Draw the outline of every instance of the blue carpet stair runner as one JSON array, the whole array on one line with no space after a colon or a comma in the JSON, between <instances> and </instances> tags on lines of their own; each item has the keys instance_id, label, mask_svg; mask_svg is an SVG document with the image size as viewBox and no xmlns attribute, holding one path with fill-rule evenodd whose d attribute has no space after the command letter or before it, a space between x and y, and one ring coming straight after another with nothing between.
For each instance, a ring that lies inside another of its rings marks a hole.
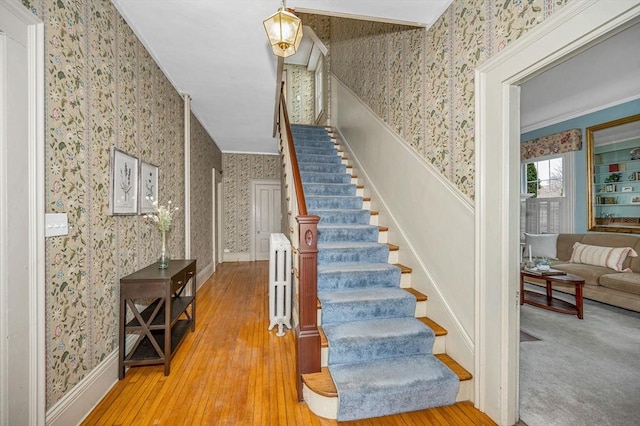
<instances>
[{"instance_id":1,"label":"blue carpet stair runner","mask_svg":"<svg viewBox=\"0 0 640 426\"><path fill-rule=\"evenodd\" d=\"M363 209L363 198L356 195L356 189L326 129L322 127L293 125L292 130L294 143L306 199L308 212L321 217L318 229L318 297L322 305L322 325L329 344L328 367L338 392L339 404L337 420L344 421L375 417L453 404L459 387L459 378L431 353L435 337L433 331L415 318L416 298L400 287L401 269L388 263L389 250L387 244L378 243L378 227L370 224L370 212Z\"/></svg>"}]
</instances>

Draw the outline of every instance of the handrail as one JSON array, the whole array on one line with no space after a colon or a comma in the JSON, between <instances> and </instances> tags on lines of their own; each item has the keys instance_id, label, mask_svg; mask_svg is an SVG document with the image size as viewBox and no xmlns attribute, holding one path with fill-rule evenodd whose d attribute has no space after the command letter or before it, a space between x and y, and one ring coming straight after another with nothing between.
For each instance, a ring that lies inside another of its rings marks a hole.
<instances>
[{"instance_id":1,"label":"handrail","mask_svg":"<svg viewBox=\"0 0 640 426\"><path fill-rule=\"evenodd\" d=\"M321 344L317 321L317 227L320 217L316 215L308 215L302 182L300 175L286 104L283 93L284 87L284 82L281 87L278 125L280 130L281 146L285 170L285 182L292 182L293 192L288 188L291 203L289 207L299 226L294 226L290 217L291 241L294 246L294 268L298 272L293 277L297 289L298 301L297 305L298 321L295 331L296 353L296 375L298 400L303 401L302 384L302 374L321 372Z\"/></svg>"}]
</instances>

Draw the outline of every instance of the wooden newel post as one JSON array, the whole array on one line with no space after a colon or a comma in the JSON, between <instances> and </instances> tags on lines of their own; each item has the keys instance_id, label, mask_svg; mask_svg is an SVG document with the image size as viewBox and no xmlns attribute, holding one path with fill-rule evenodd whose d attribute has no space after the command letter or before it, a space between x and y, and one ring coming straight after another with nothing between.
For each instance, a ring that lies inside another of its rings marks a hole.
<instances>
[{"instance_id":1,"label":"wooden newel post","mask_svg":"<svg viewBox=\"0 0 640 426\"><path fill-rule=\"evenodd\" d=\"M303 401L301 374L320 372L321 368L321 345L317 322L317 227L320 217L313 215L301 215L296 218L299 226L299 323L296 329L296 353L297 357L296 366L298 401Z\"/></svg>"}]
</instances>

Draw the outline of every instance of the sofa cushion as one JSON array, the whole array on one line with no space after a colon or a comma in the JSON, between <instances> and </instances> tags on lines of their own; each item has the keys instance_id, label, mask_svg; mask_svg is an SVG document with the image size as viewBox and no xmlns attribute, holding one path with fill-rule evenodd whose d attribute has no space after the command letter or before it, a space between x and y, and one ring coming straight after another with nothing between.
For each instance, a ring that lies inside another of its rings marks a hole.
<instances>
[{"instance_id":1,"label":"sofa cushion","mask_svg":"<svg viewBox=\"0 0 640 426\"><path fill-rule=\"evenodd\" d=\"M640 273L613 273L611 274L606 274L600 277L599 283L604 287L618 290L639 295L640 295Z\"/></svg>"},{"instance_id":2,"label":"sofa cushion","mask_svg":"<svg viewBox=\"0 0 640 426\"><path fill-rule=\"evenodd\" d=\"M565 272L582 277L585 281L585 285L595 286L599 285L599 278L604 274L612 273L612 270L606 267L583 264L552 262L551 264L552 268L564 271Z\"/></svg>"},{"instance_id":3,"label":"sofa cushion","mask_svg":"<svg viewBox=\"0 0 640 426\"><path fill-rule=\"evenodd\" d=\"M636 253L640 253L640 235L617 233L595 233L589 232L585 234L579 242L586 244L598 246L617 247L630 247L634 249ZM626 260L623 264L623 269L629 267L635 272L640 272L640 256L634 258L628 256Z\"/></svg>"},{"instance_id":4,"label":"sofa cushion","mask_svg":"<svg viewBox=\"0 0 640 426\"><path fill-rule=\"evenodd\" d=\"M545 257L551 259L557 259L557 246L558 234L537 234L525 233L525 247L524 256L529 258L529 249L531 249L531 257Z\"/></svg>"},{"instance_id":5,"label":"sofa cushion","mask_svg":"<svg viewBox=\"0 0 640 426\"><path fill-rule=\"evenodd\" d=\"M637 253L630 247L610 247L596 246L578 243L576 242L573 248L573 252L570 261L572 263L586 264L590 265L607 267L619 272L623 271L623 264L628 256L636 257ZM627 271L632 272L629 268Z\"/></svg>"}]
</instances>

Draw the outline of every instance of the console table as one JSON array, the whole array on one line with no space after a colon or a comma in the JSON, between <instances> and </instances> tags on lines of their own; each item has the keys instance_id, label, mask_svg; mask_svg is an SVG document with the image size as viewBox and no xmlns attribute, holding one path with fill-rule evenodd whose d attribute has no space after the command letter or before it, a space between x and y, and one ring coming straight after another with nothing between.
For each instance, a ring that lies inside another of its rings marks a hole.
<instances>
[{"instance_id":1,"label":"console table","mask_svg":"<svg viewBox=\"0 0 640 426\"><path fill-rule=\"evenodd\" d=\"M124 378L126 366L164 364L164 374L169 376L171 358L187 332L195 330L196 308L196 260L171 260L167 269L159 269L157 262L120 279L119 349L119 379ZM128 334L136 334L137 338L131 349L127 352L127 338ZM135 300L153 301L140 312L135 304ZM128 312L133 316L127 322Z\"/></svg>"}]
</instances>

